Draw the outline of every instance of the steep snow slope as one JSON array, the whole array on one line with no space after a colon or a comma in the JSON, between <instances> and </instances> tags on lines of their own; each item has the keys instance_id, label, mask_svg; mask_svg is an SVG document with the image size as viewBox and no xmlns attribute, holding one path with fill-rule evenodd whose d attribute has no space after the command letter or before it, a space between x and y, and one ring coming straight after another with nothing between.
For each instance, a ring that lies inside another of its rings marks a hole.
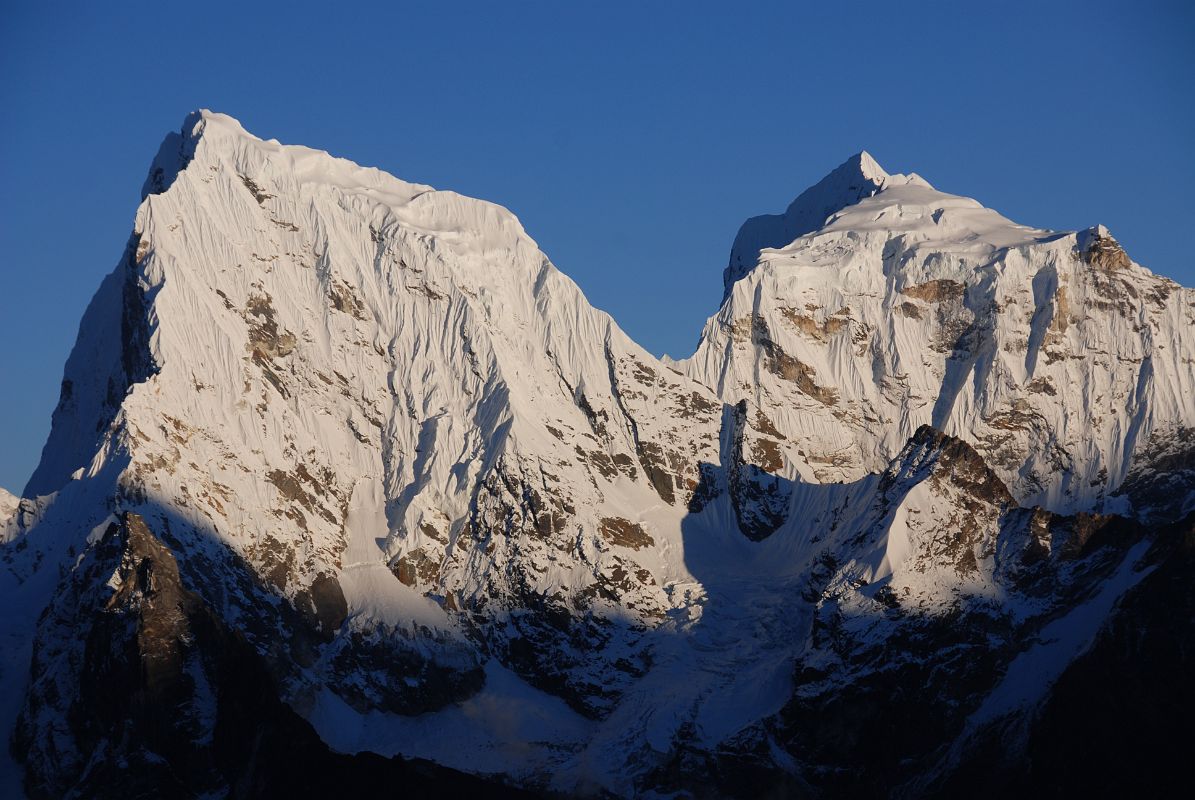
<instances>
[{"instance_id":1,"label":"steep snow slope","mask_svg":"<svg viewBox=\"0 0 1195 800\"><path fill-rule=\"evenodd\" d=\"M19 498L13 495L0 486L0 523L5 522L15 514L19 502Z\"/></svg>"},{"instance_id":2,"label":"steep snow slope","mask_svg":"<svg viewBox=\"0 0 1195 800\"><path fill-rule=\"evenodd\" d=\"M932 689L896 706L943 722L892 756L902 780L915 781L986 700L1012 716L1024 710L996 691L1003 669L1078 650L1093 633L1075 626L1064 646L1016 663L1018 647L1059 619L1091 620L1089 598L1109 607L1154 565L1139 551L1149 532L1117 517L1062 517L1018 505L1028 497L1061 509L1107 506L1122 480L1140 509L1172 520L1191 504L1191 293L1133 266L1103 231L1058 235L1017 226L971 201L938 193L918 177L888 176L864 153L843 165L777 217L751 220L735 243L725 304L682 374L645 353L556 270L505 208L401 180L309 149L256 139L228 116L199 111L165 141L148 177L128 249L85 313L47 445L18 512L3 524L3 718L33 787L53 795L96 785L94 754L145 766L166 762L209 792L234 782L223 756L229 657L249 659L334 750L427 758L450 767L565 792L742 791L724 781L740 769L771 786L799 787L866 767L815 736L828 707L890 691L888 661ZM158 664L179 714L120 716L159 689L121 678L104 704L83 697L138 662ZM119 722L131 734L97 749L95 737ZM966 676L966 696L940 691L953 674ZM844 722L846 739L868 736Z\"/></svg>"},{"instance_id":3,"label":"steep snow slope","mask_svg":"<svg viewBox=\"0 0 1195 800\"><path fill-rule=\"evenodd\" d=\"M972 442L1021 502L1061 511L1130 508L1115 492L1177 440L1188 442L1171 464L1191 455L1195 382L1195 293L1132 263L1103 226L1072 234L1018 226L972 200L938 192L921 179L887 175L865 154L847 162L795 202L783 218L747 221L731 254L726 302L705 327L697 352L683 366L687 374L715 388L727 404L746 397L768 410L778 430L786 436L784 476L817 482L851 480L883 468L922 423ZM842 185L863 187L859 201L844 207ZM744 268L757 243L765 244L753 269ZM825 220L811 223L813 209L834 209ZM765 220L775 236L757 234ZM1137 503L1146 514L1155 498Z\"/></svg>"},{"instance_id":4,"label":"steep snow slope","mask_svg":"<svg viewBox=\"0 0 1195 800\"><path fill-rule=\"evenodd\" d=\"M25 494L40 498L38 515L22 523L20 533L50 558L68 558L109 515L135 511L176 549L182 573L272 660L296 706L309 709L326 687L357 712L425 712L474 694L484 682L489 656L588 715L604 714L645 664L643 634L694 597L674 587L694 582L683 564L680 523L703 462L717 462L722 407L707 389L663 367L630 340L549 263L511 214L498 206L413 184L307 149L260 141L224 115L200 112L164 144L149 179L127 252L86 313L45 452ZM29 608L44 606L49 594L26 583L13 590L37 596ZM71 760L49 744L35 756L66 763ZM74 663L68 646L56 661L68 673Z\"/></svg>"}]
</instances>

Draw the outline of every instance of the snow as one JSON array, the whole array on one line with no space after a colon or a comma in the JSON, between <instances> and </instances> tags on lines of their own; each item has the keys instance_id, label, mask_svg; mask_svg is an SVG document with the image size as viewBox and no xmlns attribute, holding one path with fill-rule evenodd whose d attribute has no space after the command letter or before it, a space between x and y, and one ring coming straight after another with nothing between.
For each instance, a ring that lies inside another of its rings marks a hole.
<instances>
[{"instance_id":1,"label":"snow","mask_svg":"<svg viewBox=\"0 0 1195 800\"><path fill-rule=\"evenodd\" d=\"M1195 422L1195 362L1187 356L1195 346L1195 291L1178 286L1135 264L1114 273L1084 261L1081 254L1106 228L1070 234L1018 225L972 200L936 190L920 178L891 176L856 156L798 198L783 217L756 218L745 223L728 269L736 275L720 311L706 323L696 354L676 365L691 377L714 388L728 405L745 398L764 408L787 441L788 477L823 483L849 481L883 470L920 424L931 424L974 445L993 465L1021 503L1063 512L1124 510L1123 499L1112 496L1134 466L1134 453L1154 449ZM768 368L759 333L807 368L815 386L833 388L835 400L826 404Z\"/></svg>"},{"instance_id":2,"label":"snow","mask_svg":"<svg viewBox=\"0 0 1195 800\"><path fill-rule=\"evenodd\" d=\"M0 487L0 527L10 519L16 512L20 499L7 491L2 487Z\"/></svg>"},{"instance_id":3,"label":"snow","mask_svg":"<svg viewBox=\"0 0 1195 800\"><path fill-rule=\"evenodd\" d=\"M117 521L116 515L110 515L93 528L84 541L88 545L93 545L99 542L112 524Z\"/></svg>"},{"instance_id":4,"label":"snow","mask_svg":"<svg viewBox=\"0 0 1195 800\"><path fill-rule=\"evenodd\" d=\"M866 571L860 576L869 584L888 579L901 569L913 551L913 535L910 530L909 517L910 513L918 514L922 508L928 508L932 501L930 492L924 484L919 484L906 494L896 509L891 522L887 528L887 533L880 545L870 557L865 557Z\"/></svg>"},{"instance_id":5,"label":"snow","mask_svg":"<svg viewBox=\"0 0 1195 800\"><path fill-rule=\"evenodd\" d=\"M412 716L402 716L374 711L361 715L329 690L321 693L308 717L326 743L339 752L354 753L366 750L388 756L397 755L429 759L456 769L484 774L502 773L516 778L548 774L559 765L561 755L585 740L593 724L569 708L562 700L532 688L498 663L490 660L485 666L486 678L485 689L465 701L442 711Z\"/></svg>"},{"instance_id":6,"label":"snow","mask_svg":"<svg viewBox=\"0 0 1195 800\"><path fill-rule=\"evenodd\" d=\"M832 214L853 205L883 189L900 186L929 186L918 175L891 175L884 171L869 153L863 151L853 156L796 198L782 215L767 215L751 218L742 226L732 246L729 265L724 275L725 287L724 299L730 295L733 284L753 268L764 250L783 246L801 236L821 228Z\"/></svg>"},{"instance_id":7,"label":"snow","mask_svg":"<svg viewBox=\"0 0 1195 800\"><path fill-rule=\"evenodd\" d=\"M1178 426L1195 427L1194 295L1131 265L1133 294L1077 257L1081 236L1021 227L972 200L940 192L916 175L888 175L867 152L851 158L778 215L749 219L734 242L724 302L690 360L655 360L555 268L508 210L307 149L256 138L228 116L200 110L164 143L152 167L128 252L87 308L47 448L26 492L31 513L18 524L0 493L3 541L26 540L30 551L0 576L5 603L2 722L10 731L20 706L35 625L59 578L124 509L169 519L183 568L234 553L260 581L263 603L302 599L318 578L334 577L349 610L332 648L356 633L408 637L437 670L477 658L486 686L472 697L414 717L355 708L329 688L326 661L293 672L286 695L335 750L421 757L477 773L501 772L569 791L596 786L629 797L638 778L666 759L683 731L711 750L780 710L792 695L795 663L824 656L810 644L814 614L837 603L853 635L880 642L889 630L874 598L886 585L935 615L974 598L1013 607L988 549L1004 509L994 502L977 505L933 465L936 454L905 449L924 422L971 442L1020 501L1063 511L1125 506L1110 495L1146 444ZM587 650L562 637L535 645L574 686L621 691L595 722L501 664L532 599L597 621L610 641ZM760 543L742 536L727 476L736 454L727 421L740 400L768 423L748 422L742 453L766 438L782 455L775 473L784 524ZM1119 573L1014 671L1064 666L1136 573ZM937 534L958 529L962 512L978 518L984 540L972 547L976 568L965 575L935 551ZM700 512L686 506L705 466L718 490ZM231 622L256 608L234 591L220 601ZM643 454L658 446L665 479L652 482ZM826 587L812 582L826 555L834 558ZM642 676L618 668L642 658ZM992 696L1001 708L1025 698Z\"/></svg>"},{"instance_id":8,"label":"snow","mask_svg":"<svg viewBox=\"0 0 1195 800\"><path fill-rule=\"evenodd\" d=\"M1089 648L1102 625L1109 617L1115 603L1130 589L1150 574L1154 568L1141 566L1140 561L1150 546L1147 540L1133 546L1127 553L1115 573L1101 585L1095 595L1044 627L1037 638L1009 666L1000 682L968 720L969 732L1006 714L1039 701L1067 667Z\"/></svg>"},{"instance_id":9,"label":"snow","mask_svg":"<svg viewBox=\"0 0 1195 800\"><path fill-rule=\"evenodd\" d=\"M428 628L432 630L449 627L440 606L399 581L388 566L385 546L390 534L384 513L385 505L381 483L376 475L360 479L353 491L345 525L348 544L343 557L344 561L340 581L351 615L360 620L395 627L402 625Z\"/></svg>"}]
</instances>

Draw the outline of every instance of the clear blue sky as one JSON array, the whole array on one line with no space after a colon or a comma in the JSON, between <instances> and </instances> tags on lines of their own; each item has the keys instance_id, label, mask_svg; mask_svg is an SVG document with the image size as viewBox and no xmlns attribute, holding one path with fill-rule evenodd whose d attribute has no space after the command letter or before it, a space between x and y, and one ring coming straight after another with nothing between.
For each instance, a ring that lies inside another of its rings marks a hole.
<instances>
[{"instance_id":1,"label":"clear blue sky","mask_svg":"<svg viewBox=\"0 0 1195 800\"><path fill-rule=\"evenodd\" d=\"M230 113L261 137L318 147L413 180L491 200L510 207L557 265L650 350L686 356L721 294L720 275L735 230L746 216L782 210L795 195L854 152L867 148L888 171L916 171L946 191L967 194L1021 222L1059 229L1106 223L1136 260L1189 286L1195 283L1190 233L1195 211L1195 13L1186 2L814 3L418 3L67 3L6 1L0 26L0 376L0 485L19 492L37 460L82 309L123 250L148 165L162 137L198 106Z\"/></svg>"}]
</instances>

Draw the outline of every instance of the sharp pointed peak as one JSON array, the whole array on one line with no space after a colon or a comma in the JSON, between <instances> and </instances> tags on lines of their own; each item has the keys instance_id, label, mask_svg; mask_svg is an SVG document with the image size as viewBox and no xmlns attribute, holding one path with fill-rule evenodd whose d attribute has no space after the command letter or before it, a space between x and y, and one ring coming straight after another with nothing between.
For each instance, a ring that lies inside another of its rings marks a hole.
<instances>
[{"instance_id":1,"label":"sharp pointed peak","mask_svg":"<svg viewBox=\"0 0 1195 800\"><path fill-rule=\"evenodd\" d=\"M162 193L171 185L181 170L185 169L195 154L200 139L245 139L257 142L262 141L246 130L236 118L201 107L187 114L179 130L166 135L150 168L149 174L142 188L141 196L143 200L149 195Z\"/></svg>"},{"instance_id":2,"label":"sharp pointed peak","mask_svg":"<svg viewBox=\"0 0 1195 800\"><path fill-rule=\"evenodd\" d=\"M845 172L857 174L867 180L881 183L890 176L867 150L860 150L845 161L830 174Z\"/></svg>"},{"instance_id":3,"label":"sharp pointed peak","mask_svg":"<svg viewBox=\"0 0 1195 800\"><path fill-rule=\"evenodd\" d=\"M876 191L895 185L916 185L928 188L934 188L917 173L904 174L890 173L882 167L872 154L866 150L861 150L848 158L818 182L797 197L798 201L807 194L845 187L849 188L857 186L866 190L869 186L874 186Z\"/></svg>"},{"instance_id":4,"label":"sharp pointed peak","mask_svg":"<svg viewBox=\"0 0 1195 800\"><path fill-rule=\"evenodd\" d=\"M751 218L741 227L731 251L730 264L724 272L724 300L734 283L753 268L762 249L783 247L797 238L820 228L830 216L891 186L902 185L915 185L933 188L916 174L907 175L889 174L867 150L860 150L840 164L814 185L799 194L782 215L767 215Z\"/></svg>"}]
</instances>

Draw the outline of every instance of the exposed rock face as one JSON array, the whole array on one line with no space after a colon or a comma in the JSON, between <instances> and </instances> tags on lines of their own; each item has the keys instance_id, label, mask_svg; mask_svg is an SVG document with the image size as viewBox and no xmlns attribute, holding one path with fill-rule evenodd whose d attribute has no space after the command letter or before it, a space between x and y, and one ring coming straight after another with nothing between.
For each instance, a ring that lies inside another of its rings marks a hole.
<instances>
[{"instance_id":1,"label":"exposed rock face","mask_svg":"<svg viewBox=\"0 0 1195 800\"><path fill-rule=\"evenodd\" d=\"M1195 509L1191 448L1195 296L1133 264L1104 229L1065 235L1019 227L970 201L937 192L917 176L889 176L865 153L847 162L778 217L750 220L734 244L725 302L690 361L662 363L637 346L550 264L509 211L307 150L256 139L224 115L199 112L164 143L150 174L127 251L86 312L42 461L20 502L0 499L0 587L6 722L30 792L105 796L121 786L149 794L238 794L429 786L492 793L509 784L551 793L625 796L674 791L715 796L944 792L982 769L985 747L1051 752L1046 725L1064 725L1079 700L1049 693L1055 680L1082 696L1094 680L1069 671L1092 641L1101 663L1123 668L1108 628L1180 559L1173 521Z\"/></svg>"},{"instance_id":2,"label":"exposed rock face","mask_svg":"<svg viewBox=\"0 0 1195 800\"><path fill-rule=\"evenodd\" d=\"M1102 610L1107 613L1114 597L1149 573L1144 529L1119 517L1065 517L1017 508L1002 483L968 445L921 431L906 451L915 470L928 472L927 479L905 495L912 471L886 472L881 503L892 510L893 522L882 535L883 561L850 559L876 528L828 558L809 646L796 663L794 696L771 723L773 735L805 767L801 774L823 794L838 797L893 790L918 797L928 775L952 771L959 752L971 757L982 750L990 729L1007 726L1041 695L1066 665L1055 649L1077 648L1098 630L1102 619L1084 619L1084 603L1101 602L1100 591L1112 592ZM1005 748L1019 741L1014 733Z\"/></svg>"},{"instance_id":3,"label":"exposed rock face","mask_svg":"<svg viewBox=\"0 0 1195 800\"><path fill-rule=\"evenodd\" d=\"M731 451L723 462L728 464L727 475L730 496L739 528L747 538L757 542L770 535L786 521L790 498L790 484L776 474L783 471L784 463L778 442L765 436L756 435L749 423L748 403L744 400L733 408L731 420ZM763 413L756 411L757 421Z\"/></svg>"},{"instance_id":4,"label":"exposed rock face","mask_svg":"<svg viewBox=\"0 0 1195 800\"><path fill-rule=\"evenodd\" d=\"M1139 516L1156 524L1181 518L1195 511L1195 428L1179 426L1169 430L1165 435L1153 434L1136 451L1128 474L1114 495L1127 497Z\"/></svg>"},{"instance_id":5,"label":"exposed rock face","mask_svg":"<svg viewBox=\"0 0 1195 800\"><path fill-rule=\"evenodd\" d=\"M1126 593L1089 648L1074 660L1051 687L1049 698L1034 715L993 727L984 746L974 748L961 763L929 787L936 796L953 796L963 787L984 786L985 797L1043 788L1069 796L1165 793L1180 783L1187 750L1187 721L1195 710L1195 693L1189 680L1195 636L1195 616L1190 588L1195 572L1195 517L1190 516L1163 529L1147 555L1150 572Z\"/></svg>"},{"instance_id":6,"label":"exposed rock face","mask_svg":"<svg viewBox=\"0 0 1195 800\"><path fill-rule=\"evenodd\" d=\"M1078 237L1078 244L1080 255L1085 263L1097 270L1112 271L1127 269L1132 266L1132 262L1116 240L1112 237L1106 228L1101 225L1081 233Z\"/></svg>"}]
</instances>

